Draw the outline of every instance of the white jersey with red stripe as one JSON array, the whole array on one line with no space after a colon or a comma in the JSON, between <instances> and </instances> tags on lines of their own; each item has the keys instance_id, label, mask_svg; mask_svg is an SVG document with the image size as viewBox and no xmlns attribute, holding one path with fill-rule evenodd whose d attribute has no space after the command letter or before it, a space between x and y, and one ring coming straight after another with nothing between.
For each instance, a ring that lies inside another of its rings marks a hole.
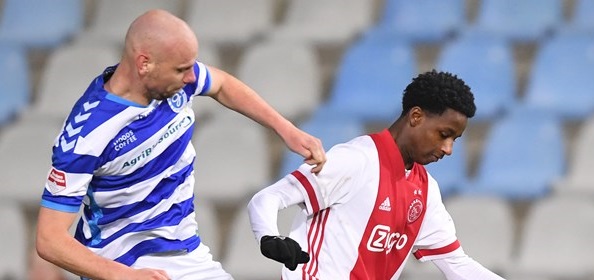
<instances>
[{"instance_id":1,"label":"white jersey with red stripe","mask_svg":"<svg viewBox=\"0 0 594 280\"><path fill-rule=\"evenodd\" d=\"M334 146L328 153L328 161L324 167L324 172L318 176L311 173L308 166L304 165L286 177L301 190L306 199L303 211L297 214L290 235L310 254L311 260L294 271L283 268L282 276L283 280L296 279L398 279L411 252L421 261L431 260L464 254L456 238L454 225L442 202L437 183L427 172L423 166L415 163L410 170L406 170L399 150L389 132L385 130L380 133L358 137L346 143Z\"/></svg>"}]
</instances>

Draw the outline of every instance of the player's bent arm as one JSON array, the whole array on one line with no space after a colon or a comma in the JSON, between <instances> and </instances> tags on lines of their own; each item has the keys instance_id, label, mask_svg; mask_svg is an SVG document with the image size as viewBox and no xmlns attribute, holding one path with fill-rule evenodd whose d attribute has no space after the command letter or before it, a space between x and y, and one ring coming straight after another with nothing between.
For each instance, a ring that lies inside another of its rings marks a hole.
<instances>
[{"instance_id":1,"label":"player's bent arm","mask_svg":"<svg viewBox=\"0 0 594 280\"><path fill-rule=\"evenodd\" d=\"M283 178L272 185L259 191L259 192L255 194L248 204L248 213L250 220L251 226L257 241L260 242L261 238L266 235L275 236L279 235L279 232L277 222L278 211L297 204L304 202L305 198L303 196L301 191L286 178Z\"/></svg>"},{"instance_id":2,"label":"player's bent arm","mask_svg":"<svg viewBox=\"0 0 594 280\"><path fill-rule=\"evenodd\" d=\"M463 255L459 255L446 258L431 260L442 272L448 280L471 280L475 279L488 280L503 280L503 278L489 270L465 254Z\"/></svg>"},{"instance_id":3,"label":"player's bent arm","mask_svg":"<svg viewBox=\"0 0 594 280\"><path fill-rule=\"evenodd\" d=\"M244 115L264 126L271 129L276 132L291 150L299 154L305 158L307 163L316 166L311 170L316 173L320 171L326 160L325 154L320 140L304 132L296 127L273 108L252 89L247 85L233 76L215 67L207 66L211 76L211 83L209 91L207 95L213 98L226 107L231 109Z\"/></svg>"},{"instance_id":4,"label":"player's bent arm","mask_svg":"<svg viewBox=\"0 0 594 280\"><path fill-rule=\"evenodd\" d=\"M37 225L36 244L36 250L40 257L54 264L75 274L97 280L104 279L169 279L164 271L150 269L136 270L114 261L99 256L95 254L72 237L69 232L69 228L77 217L77 213L71 213L63 212L44 207L40 207Z\"/></svg>"}]
</instances>

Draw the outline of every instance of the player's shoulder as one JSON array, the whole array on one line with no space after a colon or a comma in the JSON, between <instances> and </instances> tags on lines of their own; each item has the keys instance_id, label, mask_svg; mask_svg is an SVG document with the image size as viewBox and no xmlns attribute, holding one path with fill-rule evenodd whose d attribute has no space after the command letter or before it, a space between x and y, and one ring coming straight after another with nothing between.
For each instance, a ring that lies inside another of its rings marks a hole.
<instances>
[{"instance_id":1,"label":"player's shoulder","mask_svg":"<svg viewBox=\"0 0 594 280\"><path fill-rule=\"evenodd\" d=\"M361 160L369 158L375 150L374 141L367 135L363 135L354 138L346 142L340 143L332 147L327 153L334 156L347 156L357 158Z\"/></svg>"}]
</instances>

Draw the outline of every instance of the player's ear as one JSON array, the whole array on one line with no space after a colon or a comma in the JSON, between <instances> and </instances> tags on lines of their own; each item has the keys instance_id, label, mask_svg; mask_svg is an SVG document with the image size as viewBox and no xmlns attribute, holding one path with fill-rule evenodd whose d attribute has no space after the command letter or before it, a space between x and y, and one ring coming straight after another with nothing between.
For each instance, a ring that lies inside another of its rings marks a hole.
<instances>
[{"instance_id":1,"label":"player's ear","mask_svg":"<svg viewBox=\"0 0 594 280\"><path fill-rule=\"evenodd\" d=\"M143 54L140 54L136 56L135 64L136 63L137 70L140 75L144 75L148 73L150 69L149 57Z\"/></svg>"},{"instance_id":2,"label":"player's ear","mask_svg":"<svg viewBox=\"0 0 594 280\"><path fill-rule=\"evenodd\" d=\"M422 121L424 117L424 113L422 109L420 107L416 106L412 108L411 108L409 112L408 113L408 121L410 126L413 127L418 126Z\"/></svg>"}]
</instances>

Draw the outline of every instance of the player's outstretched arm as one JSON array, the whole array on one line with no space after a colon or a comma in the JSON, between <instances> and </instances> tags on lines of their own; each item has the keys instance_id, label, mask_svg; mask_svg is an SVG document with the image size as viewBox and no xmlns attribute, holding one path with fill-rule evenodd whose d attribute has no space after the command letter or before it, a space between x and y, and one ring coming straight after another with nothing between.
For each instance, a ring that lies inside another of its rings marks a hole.
<instances>
[{"instance_id":1,"label":"player's outstretched arm","mask_svg":"<svg viewBox=\"0 0 594 280\"><path fill-rule=\"evenodd\" d=\"M219 69L209 66L208 69L211 74L211 86L208 95L212 97L224 106L240 113L248 117L264 126L273 130L278 134L288 147L292 151L304 157L306 163L314 166L311 171L317 173L321 170L326 160L325 152L319 139L301 130L281 115L264 100L252 89L244 83L231 75Z\"/></svg>"},{"instance_id":2,"label":"player's outstretched arm","mask_svg":"<svg viewBox=\"0 0 594 280\"><path fill-rule=\"evenodd\" d=\"M437 259L432 261L442 272L448 280L471 280L475 279L490 280L503 280L505 279L484 267L473 259L466 255L461 256L457 256L441 259Z\"/></svg>"},{"instance_id":3,"label":"player's outstretched arm","mask_svg":"<svg viewBox=\"0 0 594 280\"><path fill-rule=\"evenodd\" d=\"M165 271L153 269L134 269L114 261L103 258L95 254L85 247L71 236L68 230L76 218L76 213L70 213L53 210L45 207L41 207L39 213L37 226L36 245L36 250L40 257L54 264L75 274L93 279L122 279L139 280L143 279L160 280L170 280Z\"/></svg>"}]
</instances>

